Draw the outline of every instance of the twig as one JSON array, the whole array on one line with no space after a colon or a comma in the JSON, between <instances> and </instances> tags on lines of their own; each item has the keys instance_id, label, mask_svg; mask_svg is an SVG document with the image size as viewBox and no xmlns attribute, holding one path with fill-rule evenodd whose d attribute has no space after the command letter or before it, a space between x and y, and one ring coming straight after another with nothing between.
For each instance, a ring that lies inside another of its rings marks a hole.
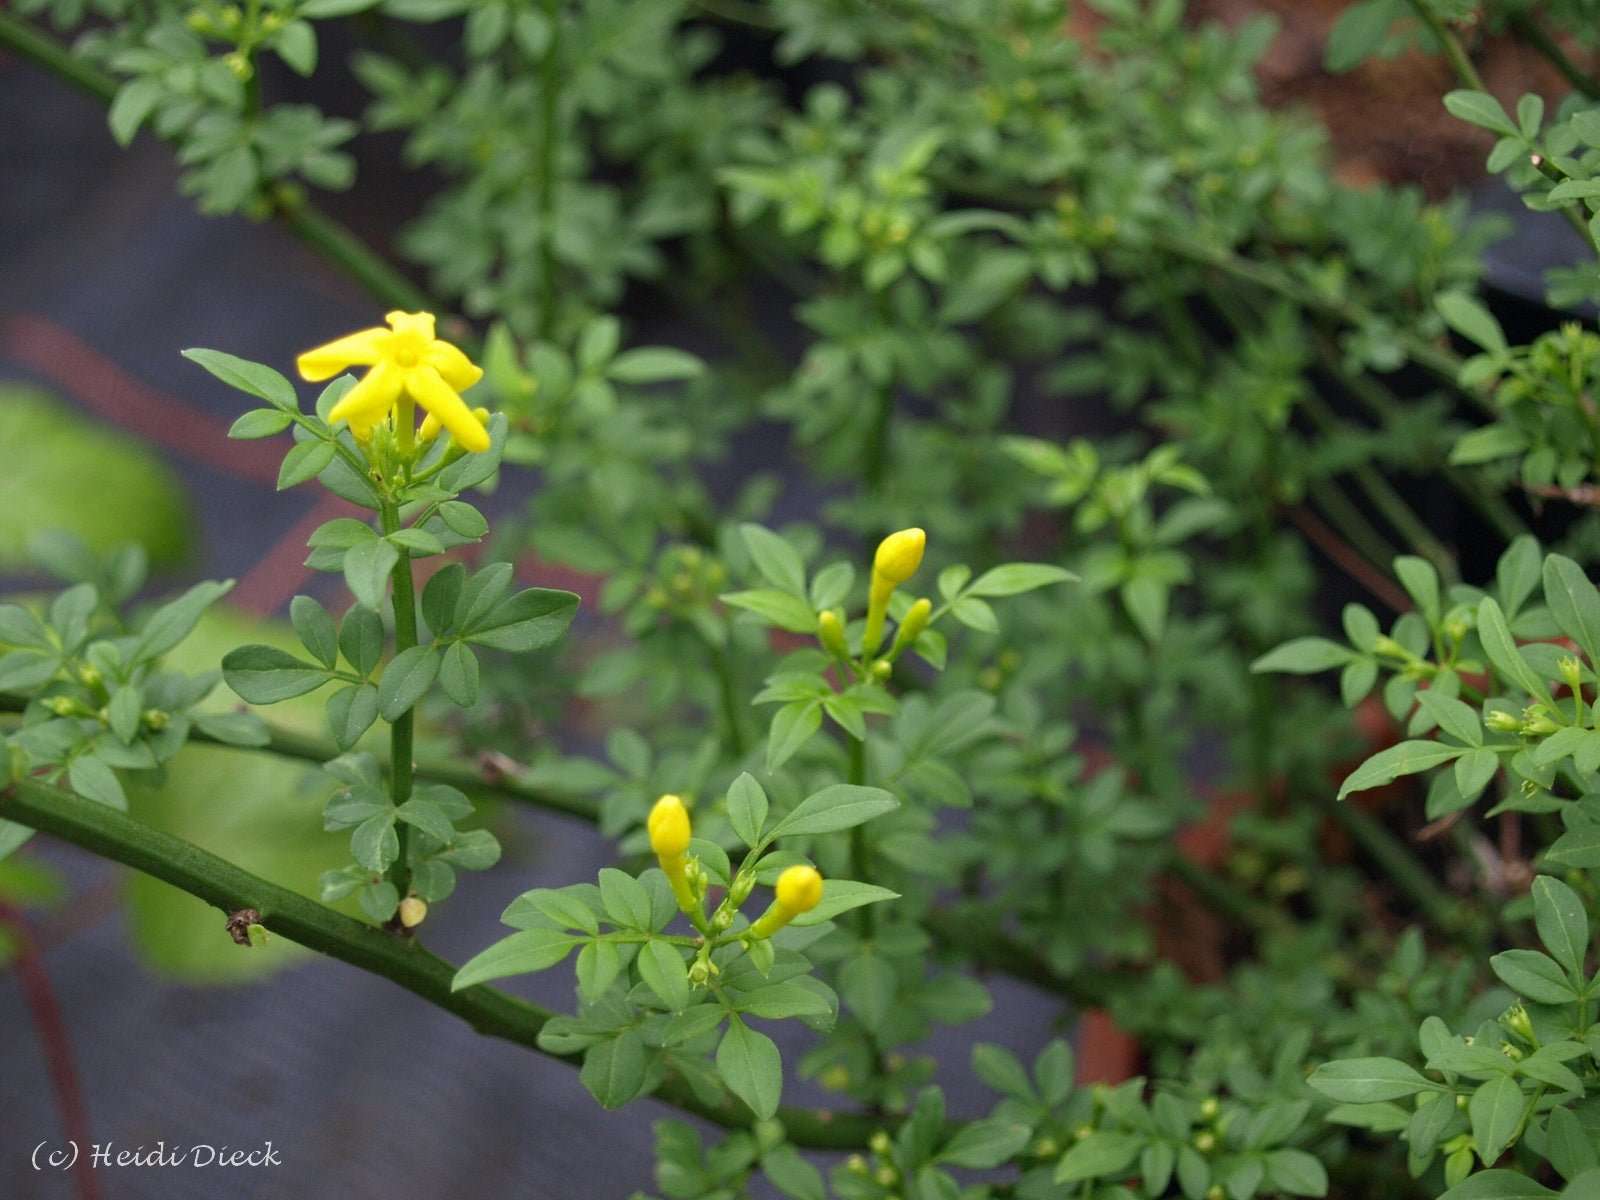
<instances>
[{"instance_id":1,"label":"twig","mask_svg":"<svg viewBox=\"0 0 1600 1200\"><path fill-rule=\"evenodd\" d=\"M1304 506L1288 509L1288 518L1323 552L1373 595L1395 611L1407 611L1411 606L1410 600L1399 587L1392 583L1361 556L1344 542L1325 524Z\"/></svg>"},{"instance_id":2,"label":"twig","mask_svg":"<svg viewBox=\"0 0 1600 1200\"><path fill-rule=\"evenodd\" d=\"M265 928L308 948L390 980L441 1009L463 1019L479 1033L503 1039L564 1061L576 1062L579 1056L555 1054L538 1047L537 1035L554 1013L483 984L452 992L456 967L410 940L396 937L263 879L199 847L150 826L126 814L28 777L0 791L0 815L162 880L229 914L248 908L257 910ZM782 1109L778 1115L795 1145L826 1149L859 1148L884 1122L881 1118L816 1110ZM721 1126L747 1127L753 1119L748 1109L730 1098L707 1104L683 1081L668 1079L653 1095Z\"/></svg>"}]
</instances>

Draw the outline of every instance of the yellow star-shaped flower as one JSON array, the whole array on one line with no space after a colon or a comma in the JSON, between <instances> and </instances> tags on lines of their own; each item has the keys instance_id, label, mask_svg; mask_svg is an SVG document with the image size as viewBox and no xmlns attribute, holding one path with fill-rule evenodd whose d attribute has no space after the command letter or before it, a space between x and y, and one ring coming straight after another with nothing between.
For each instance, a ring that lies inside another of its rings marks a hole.
<instances>
[{"instance_id":1,"label":"yellow star-shaped flower","mask_svg":"<svg viewBox=\"0 0 1600 1200\"><path fill-rule=\"evenodd\" d=\"M359 331L303 353L297 359L298 372L311 383L326 380L353 366L372 368L329 412L329 423L347 421L353 433L364 438L401 403L412 401L448 432L461 449L474 452L487 451L491 442L483 421L459 395L478 381L484 373L460 349L435 337L435 317L429 313L395 312L385 315L389 328L378 327ZM411 409L408 402L404 411L409 419Z\"/></svg>"}]
</instances>

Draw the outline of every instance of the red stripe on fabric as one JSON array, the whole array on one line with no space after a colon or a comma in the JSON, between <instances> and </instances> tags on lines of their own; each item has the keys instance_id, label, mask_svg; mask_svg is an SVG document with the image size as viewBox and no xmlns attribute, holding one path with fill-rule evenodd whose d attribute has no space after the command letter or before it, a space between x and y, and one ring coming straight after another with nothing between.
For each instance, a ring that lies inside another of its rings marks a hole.
<instances>
[{"instance_id":1,"label":"red stripe on fabric","mask_svg":"<svg viewBox=\"0 0 1600 1200\"><path fill-rule=\"evenodd\" d=\"M237 584L229 598L233 605L255 616L266 617L285 607L313 573L304 563L307 539L316 528L327 521L340 516L364 517L362 510L336 496L324 495L266 554Z\"/></svg>"},{"instance_id":2,"label":"red stripe on fabric","mask_svg":"<svg viewBox=\"0 0 1600 1200\"><path fill-rule=\"evenodd\" d=\"M14 314L0 326L0 351L42 376L98 416L190 460L258 482L275 483L282 449L265 443L229 441L227 434L228 424L138 383L116 364L65 329L44 318L28 314ZM241 413L248 402L241 396Z\"/></svg>"}]
</instances>

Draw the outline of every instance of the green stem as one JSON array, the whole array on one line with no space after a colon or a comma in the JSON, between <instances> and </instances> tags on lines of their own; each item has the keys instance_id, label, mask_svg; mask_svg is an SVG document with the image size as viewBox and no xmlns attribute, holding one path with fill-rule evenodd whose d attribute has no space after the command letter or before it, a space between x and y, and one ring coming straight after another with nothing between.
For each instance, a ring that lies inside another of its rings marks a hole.
<instances>
[{"instance_id":1,"label":"green stem","mask_svg":"<svg viewBox=\"0 0 1600 1200\"><path fill-rule=\"evenodd\" d=\"M113 99L119 88L116 80L73 52L60 42L0 8L0 44L55 73L64 80L106 104Z\"/></svg>"},{"instance_id":2,"label":"green stem","mask_svg":"<svg viewBox=\"0 0 1600 1200\"><path fill-rule=\"evenodd\" d=\"M1406 541L1413 551L1432 562L1447 584L1457 582L1459 574L1455 558L1390 483L1368 463L1349 468L1348 475L1371 503ZM1325 434L1340 431L1341 423L1320 396L1312 389L1303 397L1302 405L1314 424Z\"/></svg>"},{"instance_id":3,"label":"green stem","mask_svg":"<svg viewBox=\"0 0 1600 1200\"><path fill-rule=\"evenodd\" d=\"M536 318L538 339L549 340L554 332L554 313L558 291L557 265L554 251L555 183L559 129L562 56L562 0L545 0L544 9L552 31L549 45L538 67L541 86L536 171L536 197L539 225L539 294Z\"/></svg>"},{"instance_id":4,"label":"green stem","mask_svg":"<svg viewBox=\"0 0 1600 1200\"><path fill-rule=\"evenodd\" d=\"M1532 16L1524 11L1510 15L1510 26L1560 72L1575 89L1591 99L1600 99L1600 82L1583 72L1566 54L1554 40Z\"/></svg>"},{"instance_id":5,"label":"green stem","mask_svg":"<svg viewBox=\"0 0 1600 1200\"><path fill-rule=\"evenodd\" d=\"M362 241L345 226L319 209L294 190L278 184L270 195L273 214L296 238L340 269L382 304L408 311L440 311L439 306L383 257Z\"/></svg>"},{"instance_id":6,"label":"green stem","mask_svg":"<svg viewBox=\"0 0 1600 1200\"><path fill-rule=\"evenodd\" d=\"M391 573L396 656L418 645L416 603L409 551L400 547L399 557ZM414 705L396 718L391 727L391 743L389 784L392 801L397 807L411 798L414 770ZM389 872L389 877L402 900L407 896L410 879L408 855L409 825L400 820L395 825L399 841L398 855ZM398 506L391 501L385 501L380 512L384 535L395 533L400 527Z\"/></svg>"},{"instance_id":7,"label":"green stem","mask_svg":"<svg viewBox=\"0 0 1600 1200\"><path fill-rule=\"evenodd\" d=\"M267 193L274 215L300 240L350 276L380 302L411 310L440 311L435 304L390 264L358 239L351 231L285 186L279 183ZM120 81L81 57L58 40L0 8L0 47L8 48L39 65L98 100L110 104L120 88Z\"/></svg>"},{"instance_id":8,"label":"green stem","mask_svg":"<svg viewBox=\"0 0 1600 1200\"><path fill-rule=\"evenodd\" d=\"M1600 244L1590 230L1586 216L1580 214L1579 208L1586 214L1590 211L1585 201L1580 200L1572 204L1559 204L1561 214L1594 254L1600 257ZM1570 181L1572 177L1551 161L1547 155L1535 154L1530 159L1539 172L1554 183L1559 184Z\"/></svg>"},{"instance_id":9,"label":"green stem","mask_svg":"<svg viewBox=\"0 0 1600 1200\"><path fill-rule=\"evenodd\" d=\"M1484 82L1458 39L1431 10L1426 0L1408 0L1409 5L1420 20L1442 45L1445 54L1462 83L1468 88L1479 91L1485 91Z\"/></svg>"},{"instance_id":10,"label":"green stem","mask_svg":"<svg viewBox=\"0 0 1600 1200\"><path fill-rule=\"evenodd\" d=\"M852 827L850 835L850 867L853 878L869 882L872 877L871 863L872 855L864 823ZM866 782L865 740L847 736L848 766L848 782L857 786L864 786ZM870 939L875 931L875 915L872 904L857 908L857 931L863 939Z\"/></svg>"},{"instance_id":11,"label":"green stem","mask_svg":"<svg viewBox=\"0 0 1600 1200\"><path fill-rule=\"evenodd\" d=\"M725 647L713 644L709 639L705 640L717 679L719 698L728 745L734 758L741 759L748 749L745 727L742 720L737 688L732 666Z\"/></svg>"},{"instance_id":12,"label":"green stem","mask_svg":"<svg viewBox=\"0 0 1600 1200\"><path fill-rule=\"evenodd\" d=\"M1404 403L1392 390L1371 375L1350 367L1327 339L1318 338L1317 345L1319 360L1347 391L1381 422L1388 420ZM1461 468L1446 465L1437 469L1460 496L1475 508L1508 541L1529 533L1525 524L1512 508L1498 495L1489 495L1472 474Z\"/></svg>"},{"instance_id":13,"label":"green stem","mask_svg":"<svg viewBox=\"0 0 1600 1200\"><path fill-rule=\"evenodd\" d=\"M554 1013L484 985L451 991L456 967L409 940L396 938L252 874L203 849L113 809L27 777L0 791L0 815L162 880L231 915L243 909L255 909L266 929L298 944L387 979L465 1021L483 1035L497 1037L575 1064L579 1057L540 1050L537 1034ZM881 1117L784 1108L777 1114L796 1145L826 1149L859 1148L884 1122ZM653 1095L719 1125L746 1129L753 1119L747 1108L730 1099L714 1104L700 1100L684 1082L669 1078Z\"/></svg>"}]
</instances>

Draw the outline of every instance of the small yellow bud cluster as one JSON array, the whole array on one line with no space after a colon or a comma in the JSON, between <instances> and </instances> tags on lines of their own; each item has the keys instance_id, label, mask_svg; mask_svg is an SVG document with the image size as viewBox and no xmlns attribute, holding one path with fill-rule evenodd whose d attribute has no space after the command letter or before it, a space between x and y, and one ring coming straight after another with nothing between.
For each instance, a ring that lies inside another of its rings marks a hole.
<instances>
[{"instance_id":1,"label":"small yellow bud cluster","mask_svg":"<svg viewBox=\"0 0 1600 1200\"><path fill-rule=\"evenodd\" d=\"M769 938L796 917L815 908L822 898L824 882L819 872L813 867L806 865L796 865L785 870L778 879L775 890L775 900L764 915L751 926L748 937L758 939Z\"/></svg>"},{"instance_id":2,"label":"small yellow bud cluster","mask_svg":"<svg viewBox=\"0 0 1600 1200\"><path fill-rule=\"evenodd\" d=\"M700 913L700 903L688 876L687 852L691 837L691 824L687 810L679 796L668 794L660 797L648 817L647 828L650 844L670 884L680 909L691 916Z\"/></svg>"}]
</instances>

